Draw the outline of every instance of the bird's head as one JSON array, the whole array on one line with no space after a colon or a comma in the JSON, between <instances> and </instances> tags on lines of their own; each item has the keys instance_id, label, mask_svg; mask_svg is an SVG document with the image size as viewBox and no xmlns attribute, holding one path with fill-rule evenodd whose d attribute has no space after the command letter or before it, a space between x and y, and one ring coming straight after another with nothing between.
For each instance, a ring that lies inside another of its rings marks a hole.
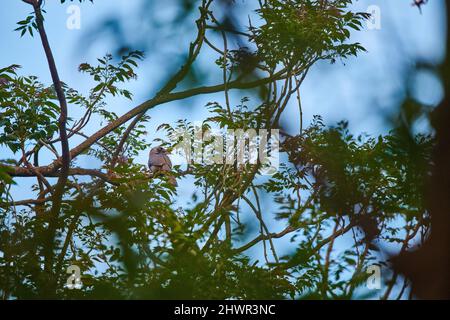
<instances>
[{"instance_id":1,"label":"bird's head","mask_svg":"<svg viewBox=\"0 0 450 320\"><path fill-rule=\"evenodd\" d=\"M150 154L160 155L163 154L168 154L169 152L164 147L160 146L156 147L155 147L151 149Z\"/></svg>"}]
</instances>

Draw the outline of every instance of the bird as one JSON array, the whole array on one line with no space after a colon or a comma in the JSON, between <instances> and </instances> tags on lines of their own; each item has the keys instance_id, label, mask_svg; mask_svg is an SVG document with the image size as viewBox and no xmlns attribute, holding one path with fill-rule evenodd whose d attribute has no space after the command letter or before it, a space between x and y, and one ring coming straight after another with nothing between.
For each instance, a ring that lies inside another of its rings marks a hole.
<instances>
[{"instance_id":1,"label":"bird","mask_svg":"<svg viewBox=\"0 0 450 320\"><path fill-rule=\"evenodd\" d=\"M172 164L170 159L168 155L170 153L166 149L161 146L151 148L149 155L149 159L148 164L149 168L152 173L159 173L170 172L172 168ZM168 179L169 183L173 185L173 186L177 186L177 183L175 177L169 175Z\"/></svg>"},{"instance_id":2,"label":"bird","mask_svg":"<svg viewBox=\"0 0 450 320\"><path fill-rule=\"evenodd\" d=\"M4 78L0 77L0 88L1 86L5 86L10 82L5 78Z\"/></svg>"}]
</instances>

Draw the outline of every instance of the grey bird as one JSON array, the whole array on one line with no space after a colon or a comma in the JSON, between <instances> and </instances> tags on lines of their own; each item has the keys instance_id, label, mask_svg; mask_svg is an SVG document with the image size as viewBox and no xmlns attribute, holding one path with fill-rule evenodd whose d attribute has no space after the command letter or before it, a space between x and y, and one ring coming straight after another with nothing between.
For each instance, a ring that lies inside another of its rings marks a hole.
<instances>
[{"instance_id":1,"label":"grey bird","mask_svg":"<svg viewBox=\"0 0 450 320\"><path fill-rule=\"evenodd\" d=\"M149 168L152 173L159 173L170 172L172 168L172 164L168 156L168 152L164 147L159 146L151 149L149 155L149 159L148 164ZM177 186L177 183L175 177L169 175L168 180L173 186Z\"/></svg>"}]
</instances>

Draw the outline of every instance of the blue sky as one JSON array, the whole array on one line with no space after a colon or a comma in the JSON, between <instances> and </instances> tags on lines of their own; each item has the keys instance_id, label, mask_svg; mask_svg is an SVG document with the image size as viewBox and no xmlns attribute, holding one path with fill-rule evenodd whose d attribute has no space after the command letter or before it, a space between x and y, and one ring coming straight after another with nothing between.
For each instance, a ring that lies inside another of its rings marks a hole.
<instances>
[{"instance_id":1,"label":"blue sky","mask_svg":"<svg viewBox=\"0 0 450 320\"><path fill-rule=\"evenodd\" d=\"M369 5L376 4L381 8L382 30L365 30L354 34L352 40L361 42L368 52L340 64L320 63L313 68L303 84L301 92L306 124L314 114L321 114L327 122L331 124L347 118L353 131L375 134L387 131L384 114L401 96L402 81L405 70L418 58L438 62L444 55L443 38L444 14L442 10L442 0L431 1L423 10L423 15L409 5L410 0L359 0L354 5L357 10L365 11ZM46 25L61 77L65 82L83 92L87 91L90 85L88 77L77 72L78 65L82 62L91 62L112 50L112 37L101 33L87 46L86 41L104 20L113 16L124 21L131 39L136 32L150 32L146 23L129 19L139 8L140 0L97 0L94 5L87 3L81 4L81 30L68 30L66 26L68 3L61 5L58 0L47 0L45 6L47 11ZM13 32L17 21L22 20L30 11L30 6L18 0L5 0L0 15L1 26L0 33L3 48L0 53L0 66L18 63L24 66L20 73L38 75L44 82L50 83L45 57L38 39L25 36L20 40L18 32ZM135 94L135 101L130 103L125 100L111 99L108 103L119 115L137 104L151 97L168 73L164 66L177 55L185 53L192 36L189 31L179 35L176 42L169 41L160 47L162 52L147 53L148 58L143 63L139 71L139 80L126 86ZM186 101L160 106L151 112L153 126L166 121L169 109L171 119L188 117L198 121L206 117L204 102L223 99L212 96L202 97L186 113ZM441 93L435 79L428 74L419 77L416 94L426 102L434 104L440 101ZM288 120L299 117L297 107L294 101L284 116L286 126L294 133L298 130L298 124ZM249 0L238 0L236 5L249 6ZM200 62L206 64L211 62L206 58ZM77 110L70 110L72 115L76 115ZM168 3L165 11L171 11Z\"/></svg>"},{"instance_id":2,"label":"blue sky","mask_svg":"<svg viewBox=\"0 0 450 320\"><path fill-rule=\"evenodd\" d=\"M326 123L333 124L344 119L349 120L351 130L355 133L383 134L389 131L386 115L395 112L394 108L403 97L404 75L416 60L424 60L437 63L444 58L445 19L442 0L430 1L421 15L417 9L410 6L411 0L359 0L353 6L359 11L365 11L372 4L378 5L381 9L381 30L365 30L353 34L352 40L360 42L368 51L357 58L350 59L343 64L339 62L335 64L321 63L313 67L301 88L303 110L306 126L315 114L322 115ZM81 5L81 30L69 30L66 26L68 3L61 5L59 0L47 0L45 4L46 13L46 27L62 80L85 94L92 85L87 76L76 72L81 62L95 62L96 58L113 51L114 40L109 34L96 32L103 21L115 17L123 21L131 44L136 34L148 33L150 42L152 30L143 19L132 19L140 9L141 0L96 0L94 5L87 3ZM2 45L0 52L0 68L16 63L23 66L19 73L25 75L37 75L44 83L51 84L45 57L39 39L27 35L20 39L19 33L14 31L17 22L24 19L31 10L30 6L19 0L3 0L0 16L0 37ZM152 43L151 49L138 72L139 80L128 83L127 87L134 95L134 102L123 99L107 99L108 108L120 115L140 103L152 97L163 79L168 76L167 63L186 52L193 35L188 29L167 37L164 43ZM193 121L203 120L207 115L205 104L210 101L223 101L223 95L212 95L186 101L176 101L153 109L151 113L152 118L148 126L148 140L152 141L156 137L155 130L160 124L186 118ZM430 73L421 73L414 80L414 96L426 104L436 105L443 96L439 81ZM299 131L297 104L293 101L288 107L282 120L288 131L294 134ZM161 11L150 18L164 20L164 15L170 15L173 1L167 0L161 7ZM179 190L181 197L188 197L193 189L190 183L182 183ZM210 52L199 61L205 69L215 58ZM79 166L92 167L98 165L87 160L78 162ZM218 73L207 77L208 83L213 83L222 76ZM236 6L251 6L250 0L236 0ZM15 189L19 198L30 197L23 189ZM143 152L137 160L142 163L147 162L147 152ZM78 110L69 107L69 114L74 117L79 116ZM233 94L232 99L235 104L239 103L240 96ZM86 133L93 132L97 127L91 126ZM273 224L274 230L282 226ZM94 39L87 46L87 39ZM0 146L0 154L5 151Z\"/></svg>"}]
</instances>

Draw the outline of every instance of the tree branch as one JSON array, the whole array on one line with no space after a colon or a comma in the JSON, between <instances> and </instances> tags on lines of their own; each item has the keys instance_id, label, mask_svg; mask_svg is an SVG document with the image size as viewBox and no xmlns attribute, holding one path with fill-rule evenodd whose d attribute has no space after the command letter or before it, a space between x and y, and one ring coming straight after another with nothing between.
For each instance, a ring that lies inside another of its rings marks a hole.
<instances>
[{"instance_id":1,"label":"tree branch","mask_svg":"<svg viewBox=\"0 0 450 320\"><path fill-rule=\"evenodd\" d=\"M61 162L61 168L59 177L53 195L52 207L50 213L50 220L48 230L48 234L45 240L44 252L45 262L45 269L49 274L53 274L53 257L54 239L56 231L57 218L61 209L62 199L69 172L70 162L70 151L66 128L67 118L67 103L61 83L53 55L43 23L44 20L41 9L41 1L36 1L32 3L36 17L36 22L43 47L45 52L53 83L60 106L60 113L58 121L58 125L61 142L62 158L57 160ZM52 297L55 293L54 283L48 287L48 294Z\"/></svg>"}]
</instances>

